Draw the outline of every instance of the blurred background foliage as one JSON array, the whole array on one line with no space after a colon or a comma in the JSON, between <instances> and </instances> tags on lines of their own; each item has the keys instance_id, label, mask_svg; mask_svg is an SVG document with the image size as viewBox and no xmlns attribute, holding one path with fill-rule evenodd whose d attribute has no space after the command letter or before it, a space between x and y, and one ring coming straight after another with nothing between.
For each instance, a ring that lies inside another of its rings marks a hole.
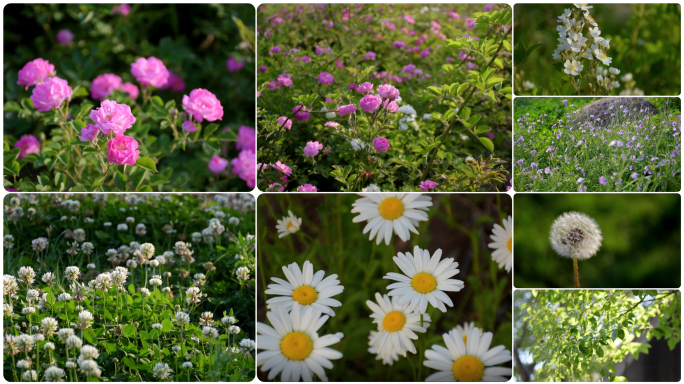
<instances>
[{"instance_id":1,"label":"blurred background foliage","mask_svg":"<svg viewBox=\"0 0 684 384\"><path fill-rule=\"evenodd\" d=\"M591 15L596 21L601 32L601 37L610 39L610 48L607 53L613 60L610 66L620 70L619 78L631 72L638 87L647 95L679 95L681 80L681 6L677 4L641 4L592 4ZM552 58L552 54L558 44L557 19L566 8L574 9L574 4L516 4L514 10L514 45L523 42L528 49L532 44L542 43L529 56L522 65L515 66L515 94L531 91L520 86L525 81L532 81L538 88L551 89L550 79L567 80L567 75L556 70L552 65L559 61ZM585 37L589 34L586 28L583 33Z\"/></svg>"},{"instance_id":2,"label":"blurred background foliage","mask_svg":"<svg viewBox=\"0 0 684 384\"><path fill-rule=\"evenodd\" d=\"M585 288L672 288L681 286L681 197L677 194L517 194L515 198L514 237L514 261L515 287L520 288L569 288L574 286L572 259L559 256L553 250L548 239L549 231L554 220L565 211L576 211L584 213L595 219L602 231L603 237L602 246L594 257L579 262L580 287Z\"/></svg>"},{"instance_id":3,"label":"blurred background foliage","mask_svg":"<svg viewBox=\"0 0 684 384\"><path fill-rule=\"evenodd\" d=\"M254 29L255 8L248 4L132 4L128 16L112 13L113 4L9 4L4 7L3 90L4 99L18 101L32 95L17 83L17 72L28 62L40 57L54 65L58 76L66 80L73 89L79 85L89 90L91 81L101 74L114 73L127 82L140 86L130 72L130 66L137 58L153 56L162 60L167 68L185 81L185 89L181 92L157 89L153 92L165 101L175 100L178 109L182 111L182 96L197 88L209 89L221 102L225 112L220 127L229 127L236 131L240 125L254 126L255 91L253 39L251 44L245 43ZM188 146L185 153L178 151L157 164L158 170L165 174L173 172L171 188L196 191L206 189L217 181L207 169L207 162L217 149L195 145ZM8 113L3 116L4 135L16 139L25 134L33 134L44 143L52 127L46 127L37 119L20 117L15 113ZM171 130L154 130L148 134L158 136L150 152L167 153L172 140ZM226 68L226 61L231 56L247 61L243 69L231 75ZM68 47L56 43L56 33L62 29L68 29L76 36ZM221 190L246 189L243 181L234 178L229 185L223 185ZM188 156L188 152L207 152L202 156ZM231 150L228 158L238 156ZM100 101L92 100L97 107Z\"/></svg>"},{"instance_id":4,"label":"blurred background foliage","mask_svg":"<svg viewBox=\"0 0 684 384\"><path fill-rule=\"evenodd\" d=\"M414 344L420 354L435 344L445 345L441 335L466 322L473 322L485 331L495 333L491 346L503 345L510 351L512 330L511 315L511 283L509 274L491 260L491 250L487 247L494 222L500 224L511 213L511 198L504 194L450 194L432 195L433 207L428 211L429 220L418 227L420 235L412 234L409 242L403 242L395 234L389 246L369 241L369 234L363 234L364 223L353 223L352 204L360 197L350 194L300 195L262 194L257 202L258 246L257 321L266 322L266 299L264 292L272 277L285 278L281 267L296 261L301 266L306 259L312 261L315 271L326 270L326 276L336 273L345 291L333 298L343 303L320 330L319 335L341 332L345 334L340 343L330 346L344 354L343 359L333 361L334 367L326 372L330 381L421 381L435 371L422 365L423 358L407 352L408 359L401 356L393 366L384 365L368 352L369 332L378 329L370 317L371 311L366 304L366 300L373 300L376 292L385 294L391 281L381 278L388 272L401 272L391 258L399 252L412 252L414 246L429 250L431 255L440 247L443 251L443 258L454 258L459 264L459 273L453 277L465 282L465 288L459 292L448 293L455 305L444 313L430 306L427 311L434 321ZM279 239L275 228L277 220L287 215L288 209L303 220L300 232ZM260 370L257 376L266 382L266 376Z\"/></svg>"}]
</instances>

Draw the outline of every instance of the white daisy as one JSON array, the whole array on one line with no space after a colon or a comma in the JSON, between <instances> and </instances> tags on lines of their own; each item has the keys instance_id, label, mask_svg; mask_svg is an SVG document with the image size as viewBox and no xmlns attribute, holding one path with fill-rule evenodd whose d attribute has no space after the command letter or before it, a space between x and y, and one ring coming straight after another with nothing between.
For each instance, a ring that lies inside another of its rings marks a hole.
<instances>
[{"instance_id":1,"label":"white daisy","mask_svg":"<svg viewBox=\"0 0 684 384\"><path fill-rule=\"evenodd\" d=\"M384 365L393 365L393 363L399 359L398 350L395 346L391 352L387 354L380 350L380 340L375 337L379 333L376 331L371 331L369 335L369 346L368 351L372 354L376 354L376 360L382 360Z\"/></svg>"},{"instance_id":2,"label":"white daisy","mask_svg":"<svg viewBox=\"0 0 684 384\"><path fill-rule=\"evenodd\" d=\"M505 267L506 271L510 272L512 265L512 228L511 217L509 214L508 218L503 220L503 227L498 224L494 224L491 237L492 242L488 244L489 248L496 250L492 254L492 259L497 262L500 268Z\"/></svg>"},{"instance_id":3,"label":"white daisy","mask_svg":"<svg viewBox=\"0 0 684 384\"><path fill-rule=\"evenodd\" d=\"M310 306L330 316L336 316L331 307L337 307L341 306L341 302L330 297L340 294L344 289L337 278L337 274L332 274L324 279L325 271L321 270L315 273L311 262L307 260L303 265L302 270L297 263L293 263L282 269L288 281L274 277L270 279L278 284L270 284L265 292L266 294L279 295L268 300L267 305L267 309L274 309L278 307L282 307L289 311L295 302L303 306Z\"/></svg>"},{"instance_id":4,"label":"white daisy","mask_svg":"<svg viewBox=\"0 0 684 384\"><path fill-rule=\"evenodd\" d=\"M482 337L483 331L481 328L476 327L473 322L468 322L470 323L465 323L461 326L462 325L456 325L456 329L462 336L463 334L463 340L466 345L467 343L467 336L471 330L475 330L478 335Z\"/></svg>"},{"instance_id":5,"label":"white daisy","mask_svg":"<svg viewBox=\"0 0 684 384\"><path fill-rule=\"evenodd\" d=\"M364 234L370 231L370 241L377 235L376 244L380 244L383 239L388 246L394 231L402 241L408 241L410 237L409 231L418 234L416 227L419 225L420 221L427 221L428 217L426 212L432 204L431 197L415 193L361 193L362 198L358 199L353 205L351 213L361 213L353 219L354 223L369 221L363 230Z\"/></svg>"},{"instance_id":6,"label":"white daisy","mask_svg":"<svg viewBox=\"0 0 684 384\"><path fill-rule=\"evenodd\" d=\"M471 329L467 336L468 344L463 342L464 337L455 329L442 336L447 348L440 345L434 345L425 354L427 359L422 362L425 366L439 371L427 377L426 381L462 381L466 382L489 381L508 381L513 370L509 367L500 367L494 366L511 360L511 353L502 345L489 349L493 334L489 331L480 336L476 329Z\"/></svg>"},{"instance_id":7,"label":"white daisy","mask_svg":"<svg viewBox=\"0 0 684 384\"><path fill-rule=\"evenodd\" d=\"M429 315L416 313L409 309L408 303L400 305L396 297L391 298L387 295L383 296L376 292L375 296L377 303L369 300L365 302L374 313L369 317L375 319L372 321L378 325L378 331L368 344L372 347L376 346L378 349L378 353L384 360L394 354L400 354L405 357L407 352L418 353L412 341L419 339L415 332L425 333L429 325L431 320Z\"/></svg>"},{"instance_id":8,"label":"white daisy","mask_svg":"<svg viewBox=\"0 0 684 384\"><path fill-rule=\"evenodd\" d=\"M302 308L297 302L289 313L282 306L266 314L272 326L257 322L257 349L266 350L257 354L257 365L261 367L261 372L268 372L268 380L273 380L281 371L281 381L299 381L300 377L305 381L313 381L313 372L323 381L328 381L324 369L333 367L331 360L340 359L343 355L338 351L327 347L339 342L344 337L342 333L319 337L317 332L330 317L322 315L320 311L310 306Z\"/></svg>"},{"instance_id":9,"label":"white daisy","mask_svg":"<svg viewBox=\"0 0 684 384\"><path fill-rule=\"evenodd\" d=\"M277 220L276 228L278 229L279 237L280 238L287 236L287 235L296 233L300 228L302 223L302 219L295 216L292 212L288 210L289 216L284 216L281 220Z\"/></svg>"},{"instance_id":10,"label":"white daisy","mask_svg":"<svg viewBox=\"0 0 684 384\"><path fill-rule=\"evenodd\" d=\"M416 310L420 313L425 313L428 302L434 307L446 312L445 302L448 306L453 307L453 302L444 291L458 292L464 287L464 281L449 278L459 273L458 264L451 258L440 260L442 250L438 249L430 259L429 251L414 246L414 256L407 251L406 255L400 253L392 258L405 275L390 272L383 278L398 281L388 286L390 296L399 296L398 305L409 303L408 309L412 311Z\"/></svg>"}]
</instances>

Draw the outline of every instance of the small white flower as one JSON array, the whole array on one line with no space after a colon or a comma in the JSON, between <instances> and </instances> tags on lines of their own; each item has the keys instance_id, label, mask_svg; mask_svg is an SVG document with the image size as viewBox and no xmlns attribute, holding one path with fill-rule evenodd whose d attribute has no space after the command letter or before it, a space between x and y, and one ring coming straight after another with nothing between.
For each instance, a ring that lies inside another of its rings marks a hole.
<instances>
[{"instance_id":1,"label":"small white flower","mask_svg":"<svg viewBox=\"0 0 684 384\"><path fill-rule=\"evenodd\" d=\"M571 75L576 76L583 70L583 65L582 65L576 60L572 59L570 60L566 60L565 64L564 65L564 72Z\"/></svg>"},{"instance_id":2,"label":"small white flower","mask_svg":"<svg viewBox=\"0 0 684 384\"><path fill-rule=\"evenodd\" d=\"M288 210L289 216L284 216L281 220L277 220L276 228L279 234L279 238L285 237L285 236L296 233L301 227L302 223L302 219L295 216L292 212Z\"/></svg>"}]
</instances>

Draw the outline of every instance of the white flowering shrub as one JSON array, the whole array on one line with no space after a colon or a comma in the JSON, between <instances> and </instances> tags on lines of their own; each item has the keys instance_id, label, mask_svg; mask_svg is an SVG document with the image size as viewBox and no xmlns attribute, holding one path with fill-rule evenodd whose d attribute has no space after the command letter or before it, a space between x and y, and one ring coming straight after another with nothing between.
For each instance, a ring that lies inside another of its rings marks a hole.
<instances>
[{"instance_id":1,"label":"white flowering shrub","mask_svg":"<svg viewBox=\"0 0 684 384\"><path fill-rule=\"evenodd\" d=\"M9 380L70 381L212 381L250 381L254 376L255 361L251 342L254 338L254 198L249 194L201 195L53 195L10 195L5 199L3 303L4 325L4 377ZM211 242L193 241L190 234L211 227ZM23 207L24 212L35 209L34 216L16 214L17 209ZM129 223L125 230L117 230L110 223ZM145 225L145 232L136 229L136 223ZM70 212L77 201L80 210ZM67 220L53 220L67 215Z\"/></svg>"}]
</instances>

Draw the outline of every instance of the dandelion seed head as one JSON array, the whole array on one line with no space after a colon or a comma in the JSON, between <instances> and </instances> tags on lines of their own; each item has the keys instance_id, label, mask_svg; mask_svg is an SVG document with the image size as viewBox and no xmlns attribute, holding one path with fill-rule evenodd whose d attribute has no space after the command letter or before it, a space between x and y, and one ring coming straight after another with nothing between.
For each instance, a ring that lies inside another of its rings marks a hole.
<instances>
[{"instance_id":1,"label":"dandelion seed head","mask_svg":"<svg viewBox=\"0 0 684 384\"><path fill-rule=\"evenodd\" d=\"M596 221L587 215L579 212L566 212L557 218L552 225L549 238L553 248L560 256L574 258L581 260L588 259L595 255L602 243L602 236L601 231Z\"/></svg>"}]
</instances>

